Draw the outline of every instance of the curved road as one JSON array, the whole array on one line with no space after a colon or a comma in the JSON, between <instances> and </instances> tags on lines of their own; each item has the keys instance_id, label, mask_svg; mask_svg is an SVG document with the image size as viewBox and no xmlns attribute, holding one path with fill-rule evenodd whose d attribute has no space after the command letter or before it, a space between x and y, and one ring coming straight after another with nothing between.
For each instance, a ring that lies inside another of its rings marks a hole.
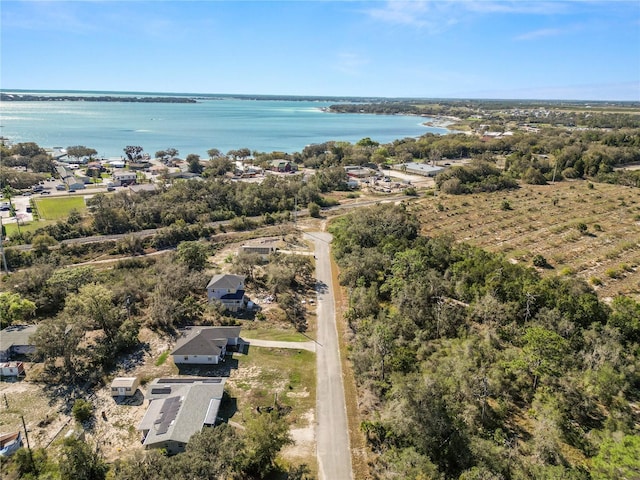
<instances>
[{"instance_id":1,"label":"curved road","mask_svg":"<svg viewBox=\"0 0 640 480\"><path fill-rule=\"evenodd\" d=\"M335 303L332 283L330 249L331 235L324 232L305 233L305 238L312 240L315 246L317 284L316 288L318 301L317 306L317 339L316 356L317 360L316 415L317 430L316 434L318 467L320 480L352 480L351 452L348 431L348 426L335 314Z\"/></svg>"}]
</instances>

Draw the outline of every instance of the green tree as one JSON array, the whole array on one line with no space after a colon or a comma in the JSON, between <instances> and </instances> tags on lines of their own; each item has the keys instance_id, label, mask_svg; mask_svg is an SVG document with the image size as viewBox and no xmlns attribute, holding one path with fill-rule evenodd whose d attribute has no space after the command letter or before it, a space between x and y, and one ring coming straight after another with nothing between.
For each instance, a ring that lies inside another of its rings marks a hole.
<instances>
[{"instance_id":1,"label":"green tree","mask_svg":"<svg viewBox=\"0 0 640 480\"><path fill-rule=\"evenodd\" d=\"M278 413L274 411L270 413L264 413L255 415L247 421L246 432L244 437L245 447L243 454L244 460L244 470L263 479L275 470L275 460L282 447L293 443L289 433L289 428L284 418L280 417Z\"/></svg>"},{"instance_id":2,"label":"green tree","mask_svg":"<svg viewBox=\"0 0 640 480\"><path fill-rule=\"evenodd\" d=\"M203 270L206 264L208 256L208 248L204 243L197 241L183 241L178 244L177 251L177 256L178 260L188 266L189 270Z\"/></svg>"},{"instance_id":3,"label":"green tree","mask_svg":"<svg viewBox=\"0 0 640 480\"><path fill-rule=\"evenodd\" d=\"M34 252L38 255L43 255L49 252L49 248L58 243L52 236L47 233L42 233L35 236L32 241L32 245Z\"/></svg>"},{"instance_id":4,"label":"green tree","mask_svg":"<svg viewBox=\"0 0 640 480\"><path fill-rule=\"evenodd\" d=\"M66 148L68 156L78 159L83 157L87 157L91 158L95 155L97 155L97 151L95 149L84 146L70 146Z\"/></svg>"},{"instance_id":5,"label":"green tree","mask_svg":"<svg viewBox=\"0 0 640 480\"><path fill-rule=\"evenodd\" d=\"M190 173L201 174L204 168L200 162L200 159L199 155L193 154L189 154L186 159L188 165L188 169Z\"/></svg>"},{"instance_id":6,"label":"green tree","mask_svg":"<svg viewBox=\"0 0 640 480\"><path fill-rule=\"evenodd\" d=\"M636 435L626 435L618 440L611 438L606 439L601 445L598 454L593 458L592 463L591 476L593 480L628 479L630 480L640 478L640 436Z\"/></svg>"},{"instance_id":7,"label":"green tree","mask_svg":"<svg viewBox=\"0 0 640 480\"><path fill-rule=\"evenodd\" d=\"M18 293L2 292L0 295L0 328L4 328L15 322L23 322L33 317L36 307L35 303L27 299L23 298Z\"/></svg>"},{"instance_id":8,"label":"green tree","mask_svg":"<svg viewBox=\"0 0 640 480\"><path fill-rule=\"evenodd\" d=\"M105 480L109 468L101 455L88 444L83 441L70 439L65 441L62 457L60 461L60 476L61 480Z\"/></svg>"},{"instance_id":9,"label":"green tree","mask_svg":"<svg viewBox=\"0 0 640 480\"><path fill-rule=\"evenodd\" d=\"M308 205L309 214L311 217L318 218L320 217L320 209L319 205L314 202L310 202Z\"/></svg>"},{"instance_id":10,"label":"green tree","mask_svg":"<svg viewBox=\"0 0 640 480\"><path fill-rule=\"evenodd\" d=\"M547 375L557 375L568 347L568 342L558 334L554 332L538 326L528 327L523 337L524 345L522 349L521 359L533 378L532 389L536 391L540 377Z\"/></svg>"}]
</instances>

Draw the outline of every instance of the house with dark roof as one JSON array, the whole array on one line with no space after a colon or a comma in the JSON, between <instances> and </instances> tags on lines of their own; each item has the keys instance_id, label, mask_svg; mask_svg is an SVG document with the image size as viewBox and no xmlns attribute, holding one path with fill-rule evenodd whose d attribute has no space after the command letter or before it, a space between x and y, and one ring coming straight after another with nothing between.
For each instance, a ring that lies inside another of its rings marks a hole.
<instances>
[{"instance_id":1,"label":"house with dark roof","mask_svg":"<svg viewBox=\"0 0 640 480\"><path fill-rule=\"evenodd\" d=\"M222 303L227 310L234 312L242 310L246 307L245 290L245 276L229 274L219 274L212 277L206 288L209 302L218 301Z\"/></svg>"},{"instance_id":2,"label":"house with dark roof","mask_svg":"<svg viewBox=\"0 0 640 480\"><path fill-rule=\"evenodd\" d=\"M186 328L183 336L179 338L174 349L171 354L176 365L183 364L217 364L223 360L227 352L227 347L232 346L237 346L240 341L240 331L241 327L237 326L213 327L200 326Z\"/></svg>"},{"instance_id":3,"label":"house with dark roof","mask_svg":"<svg viewBox=\"0 0 640 480\"><path fill-rule=\"evenodd\" d=\"M145 398L150 402L147 410L137 429L142 432L142 442L145 448L164 448L168 454L176 454L182 452L192 435L200 431L207 426L214 426L218 420L218 414L224 391L225 378L215 377L175 377L155 379L149 386Z\"/></svg>"},{"instance_id":4,"label":"house with dark roof","mask_svg":"<svg viewBox=\"0 0 640 480\"><path fill-rule=\"evenodd\" d=\"M37 325L12 325L0 331L0 362L5 362L11 359L13 355L25 355L35 352L35 347L30 340L30 336L37 330Z\"/></svg>"}]
</instances>

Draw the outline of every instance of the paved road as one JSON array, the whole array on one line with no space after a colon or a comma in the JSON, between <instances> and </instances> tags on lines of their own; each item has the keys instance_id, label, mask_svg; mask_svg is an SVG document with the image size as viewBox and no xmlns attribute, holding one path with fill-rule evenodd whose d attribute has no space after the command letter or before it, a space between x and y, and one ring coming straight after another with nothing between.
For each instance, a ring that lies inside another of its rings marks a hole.
<instances>
[{"instance_id":1,"label":"paved road","mask_svg":"<svg viewBox=\"0 0 640 480\"><path fill-rule=\"evenodd\" d=\"M305 350L313 352L317 351L316 350L316 345L313 341L306 342L284 341L277 341L257 339L243 339L243 342L251 347L258 347L279 348L292 349Z\"/></svg>"},{"instance_id":2,"label":"paved road","mask_svg":"<svg viewBox=\"0 0 640 480\"><path fill-rule=\"evenodd\" d=\"M316 434L319 475L320 480L349 480L353 478L352 473L351 456L346 409L337 331L335 319L335 303L332 284L330 250L331 234L322 232L305 233L306 238L312 240L315 245L317 289L318 300L317 315L318 326L316 355L317 359L317 385L316 414L317 430Z\"/></svg>"}]
</instances>

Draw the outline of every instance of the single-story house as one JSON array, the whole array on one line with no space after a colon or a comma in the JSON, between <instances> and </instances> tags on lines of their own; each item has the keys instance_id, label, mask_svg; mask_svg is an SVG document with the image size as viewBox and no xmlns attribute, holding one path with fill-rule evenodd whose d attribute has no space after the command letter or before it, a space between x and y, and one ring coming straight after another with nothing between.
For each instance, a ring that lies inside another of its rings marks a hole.
<instances>
[{"instance_id":1,"label":"single-story house","mask_svg":"<svg viewBox=\"0 0 640 480\"><path fill-rule=\"evenodd\" d=\"M35 352L35 347L30 341L30 337L37 329L37 325L12 325L0 331L0 361L5 362L9 360L14 355L25 355Z\"/></svg>"},{"instance_id":2,"label":"single-story house","mask_svg":"<svg viewBox=\"0 0 640 480\"><path fill-rule=\"evenodd\" d=\"M124 168L126 164L124 160L122 159L108 159L107 164L112 168Z\"/></svg>"},{"instance_id":3,"label":"single-story house","mask_svg":"<svg viewBox=\"0 0 640 480\"><path fill-rule=\"evenodd\" d=\"M227 352L227 347L232 346L237 346L240 341L240 331L241 327L237 326L216 327L198 326L185 329L184 336L179 338L174 349L171 354L176 365L183 364L217 364L223 360Z\"/></svg>"},{"instance_id":4,"label":"single-story house","mask_svg":"<svg viewBox=\"0 0 640 480\"><path fill-rule=\"evenodd\" d=\"M126 186L132 184L136 182L137 176L136 172L134 172L123 170L115 170L112 175L113 181L116 186Z\"/></svg>"},{"instance_id":5,"label":"single-story house","mask_svg":"<svg viewBox=\"0 0 640 480\"><path fill-rule=\"evenodd\" d=\"M76 176L73 171L61 165L60 165L55 168L61 179L68 189L84 189L86 183L90 183L89 177L85 176Z\"/></svg>"},{"instance_id":6,"label":"single-story house","mask_svg":"<svg viewBox=\"0 0 640 480\"><path fill-rule=\"evenodd\" d=\"M433 177L446 169L444 167L434 166L423 163L409 162L410 163L405 163L393 165L392 169L396 170L411 174L414 174L429 177Z\"/></svg>"},{"instance_id":7,"label":"single-story house","mask_svg":"<svg viewBox=\"0 0 640 480\"><path fill-rule=\"evenodd\" d=\"M347 175L348 176L354 178L363 178L371 176L375 173L372 169L366 167L356 166L350 165L352 166L345 166L344 169Z\"/></svg>"},{"instance_id":8,"label":"single-story house","mask_svg":"<svg viewBox=\"0 0 640 480\"><path fill-rule=\"evenodd\" d=\"M25 371L23 362L0 362L0 377L19 377L25 375Z\"/></svg>"},{"instance_id":9,"label":"single-story house","mask_svg":"<svg viewBox=\"0 0 640 480\"><path fill-rule=\"evenodd\" d=\"M111 396L123 396L127 397L134 396L137 390L140 383L138 377L117 377L112 381L111 386Z\"/></svg>"},{"instance_id":10,"label":"single-story house","mask_svg":"<svg viewBox=\"0 0 640 480\"><path fill-rule=\"evenodd\" d=\"M230 274L219 274L212 277L206 288L209 302L216 300L221 302L227 310L234 312L244 309L246 304L245 295L245 276Z\"/></svg>"},{"instance_id":11,"label":"single-story house","mask_svg":"<svg viewBox=\"0 0 640 480\"><path fill-rule=\"evenodd\" d=\"M273 238L268 238L266 239L256 240L245 244L240 247L239 253L253 253L261 255L265 257L276 252L278 249L279 239Z\"/></svg>"},{"instance_id":12,"label":"single-story house","mask_svg":"<svg viewBox=\"0 0 640 480\"><path fill-rule=\"evenodd\" d=\"M200 431L206 426L213 426L217 423L220 404L224 393L225 378L176 377L178 378L157 378L150 384L146 397L150 402L144 417L138 427L143 436L142 442L145 448L164 448L168 454L176 454L182 452L192 435Z\"/></svg>"}]
</instances>

